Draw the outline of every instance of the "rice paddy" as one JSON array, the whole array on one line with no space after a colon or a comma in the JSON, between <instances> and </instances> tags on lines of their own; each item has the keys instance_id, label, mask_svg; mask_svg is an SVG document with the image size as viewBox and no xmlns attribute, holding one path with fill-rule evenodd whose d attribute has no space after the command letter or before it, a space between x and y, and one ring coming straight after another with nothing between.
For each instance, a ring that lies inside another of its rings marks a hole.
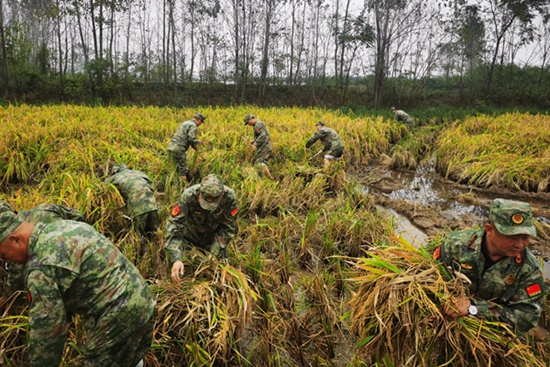
<instances>
[{"instance_id":1,"label":"rice paddy","mask_svg":"<svg viewBox=\"0 0 550 367\"><path fill-rule=\"evenodd\" d=\"M497 186L541 192L549 190L548 145L549 117L512 114L499 117L476 117L444 127L425 127L411 135L401 126L385 118L357 117L321 109L236 107L232 108L201 108L206 120L198 132L203 142L201 156L190 150L187 155L194 184L209 173L216 173L236 191L239 204L238 233L230 245L228 262L196 251L188 252L183 283L173 283L169 276L170 267L163 250L164 224L143 256L139 255L140 239L122 214L123 199L113 187L104 183L110 165L121 162L150 176L154 183L163 224L184 188L168 159L166 148L179 123L192 117L196 110L167 108L54 106L23 106L0 108L3 131L0 135L0 199L8 200L15 209L26 209L47 201L73 207L85 213L88 222L108 237L134 263L149 282L157 298L153 346L145 359L146 366L434 366L446 363L453 366L485 365L542 366L550 360L547 340L521 340L504 325L483 323L469 317L448 323L438 317L438 307L466 290L432 261L428 253L393 237L393 223L379 214L371 199L359 190L347 173L358 171L371 162L385 159L392 167L414 169L422 159L437 158L437 170L446 176L486 187ZM12 299L0 318L0 363L7 366L27 365L25 342L28 327L25 301ZM273 144L273 157L268 164L277 181L271 181L258 172L248 142L253 129L243 126L242 118L250 112L266 123ZM321 119L339 133L346 147L343 159L323 169L322 157L309 160L319 148L305 149L305 141L316 131L314 124ZM78 366L84 331L76 316L67 345L62 366Z\"/></svg>"}]
</instances>

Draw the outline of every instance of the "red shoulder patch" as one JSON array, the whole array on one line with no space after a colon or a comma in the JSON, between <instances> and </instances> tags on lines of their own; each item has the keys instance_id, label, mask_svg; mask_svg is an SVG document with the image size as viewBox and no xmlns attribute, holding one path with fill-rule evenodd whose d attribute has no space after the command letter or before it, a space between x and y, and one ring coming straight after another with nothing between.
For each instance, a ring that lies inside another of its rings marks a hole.
<instances>
[{"instance_id":1,"label":"red shoulder patch","mask_svg":"<svg viewBox=\"0 0 550 367\"><path fill-rule=\"evenodd\" d=\"M181 213L181 209L179 205L180 204L176 204L171 211L171 216L174 217Z\"/></svg>"},{"instance_id":2,"label":"red shoulder patch","mask_svg":"<svg viewBox=\"0 0 550 367\"><path fill-rule=\"evenodd\" d=\"M230 214L232 215L230 216L234 216L238 213L238 209L236 207Z\"/></svg>"},{"instance_id":3,"label":"red shoulder patch","mask_svg":"<svg viewBox=\"0 0 550 367\"><path fill-rule=\"evenodd\" d=\"M441 255L441 246L439 246L434 252L432 257L433 257L434 260L439 260L439 259Z\"/></svg>"},{"instance_id":4,"label":"red shoulder patch","mask_svg":"<svg viewBox=\"0 0 550 367\"><path fill-rule=\"evenodd\" d=\"M32 301L32 297L30 292L27 292L27 298L29 303L33 302Z\"/></svg>"},{"instance_id":5,"label":"red shoulder patch","mask_svg":"<svg viewBox=\"0 0 550 367\"><path fill-rule=\"evenodd\" d=\"M531 297L541 294L542 291L540 285L537 283L536 283L526 287L525 289L528 295Z\"/></svg>"},{"instance_id":6,"label":"red shoulder patch","mask_svg":"<svg viewBox=\"0 0 550 367\"><path fill-rule=\"evenodd\" d=\"M523 253L518 254L515 258L515 262L518 266L519 265L523 263Z\"/></svg>"}]
</instances>

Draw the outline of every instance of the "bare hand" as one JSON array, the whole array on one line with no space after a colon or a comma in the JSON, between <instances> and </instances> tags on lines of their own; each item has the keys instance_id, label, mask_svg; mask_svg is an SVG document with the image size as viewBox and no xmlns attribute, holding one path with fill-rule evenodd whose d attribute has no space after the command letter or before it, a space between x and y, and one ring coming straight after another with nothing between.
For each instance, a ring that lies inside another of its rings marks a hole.
<instances>
[{"instance_id":1,"label":"bare hand","mask_svg":"<svg viewBox=\"0 0 550 367\"><path fill-rule=\"evenodd\" d=\"M471 304L470 300L466 298L462 298L464 299L459 299L446 306L442 306L440 309L441 313L445 316L455 318L468 315L469 314L468 309Z\"/></svg>"},{"instance_id":2,"label":"bare hand","mask_svg":"<svg viewBox=\"0 0 550 367\"><path fill-rule=\"evenodd\" d=\"M252 149L253 151L257 149L258 148L254 145L252 145Z\"/></svg>"},{"instance_id":3,"label":"bare hand","mask_svg":"<svg viewBox=\"0 0 550 367\"><path fill-rule=\"evenodd\" d=\"M182 276L184 272L184 265L181 261L177 260L179 261L174 262L172 266L171 272L171 276L172 280L176 282L180 282L182 279L181 280L180 275Z\"/></svg>"}]
</instances>

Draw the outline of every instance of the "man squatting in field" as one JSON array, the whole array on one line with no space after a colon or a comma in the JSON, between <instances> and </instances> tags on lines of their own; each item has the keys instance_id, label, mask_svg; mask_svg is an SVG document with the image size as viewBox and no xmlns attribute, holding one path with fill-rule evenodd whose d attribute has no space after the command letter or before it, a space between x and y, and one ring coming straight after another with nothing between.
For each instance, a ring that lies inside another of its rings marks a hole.
<instances>
[{"instance_id":1,"label":"man squatting in field","mask_svg":"<svg viewBox=\"0 0 550 367\"><path fill-rule=\"evenodd\" d=\"M196 137L197 128L205 121L205 116L200 113L196 113L193 118L180 124L169 145L168 150L169 155L176 167L178 173L182 180L188 181L192 178L189 177L189 168L187 162L186 152L190 146L198 152L198 145L203 143Z\"/></svg>"},{"instance_id":2,"label":"man squatting in field","mask_svg":"<svg viewBox=\"0 0 550 367\"><path fill-rule=\"evenodd\" d=\"M238 211L236 195L234 190L224 185L218 176L211 174L203 179L200 184L189 187L182 194L178 202L173 208L166 226L166 232L165 249L172 261L171 278L175 281L181 281L180 275L183 274L184 266L182 259L184 251L188 251L192 245L221 257L227 257L227 245L236 234L236 215Z\"/></svg>"},{"instance_id":3,"label":"man squatting in field","mask_svg":"<svg viewBox=\"0 0 550 367\"><path fill-rule=\"evenodd\" d=\"M391 107L391 113L394 114L394 120L401 123L405 124L410 132L412 128L413 124L413 120L412 120L411 116L402 110L398 110L394 107Z\"/></svg>"},{"instance_id":4,"label":"man squatting in field","mask_svg":"<svg viewBox=\"0 0 550 367\"><path fill-rule=\"evenodd\" d=\"M316 153L315 156L325 152L324 159L324 165L328 166L331 160L337 160L343 155L344 147L341 139L336 131L325 126L325 122L319 120L315 125L317 130L313 136L306 142L306 149L311 147L319 139L323 145L323 148Z\"/></svg>"},{"instance_id":5,"label":"man squatting in field","mask_svg":"<svg viewBox=\"0 0 550 367\"><path fill-rule=\"evenodd\" d=\"M533 215L530 205L523 202L500 199L495 199L492 204L488 220L483 229L453 232L448 235L434 253L433 257L449 267L466 275L472 281L469 288L474 299L461 299L442 309L442 314L454 318L467 315L477 316L487 320L504 322L521 332L525 332L536 326L542 310L547 289L538 261L527 247L531 236L536 236L536 230L533 223Z\"/></svg>"},{"instance_id":6,"label":"man squatting in field","mask_svg":"<svg viewBox=\"0 0 550 367\"><path fill-rule=\"evenodd\" d=\"M157 230L158 224L158 206L154 195L154 191L152 183L148 176L140 171L128 169L126 165L122 164L115 164L111 170L112 175L104 182L114 185L118 190L125 201L125 214L132 219L134 230L151 240ZM146 249L142 243L141 254L143 255Z\"/></svg>"},{"instance_id":7,"label":"man squatting in field","mask_svg":"<svg viewBox=\"0 0 550 367\"><path fill-rule=\"evenodd\" d=\"M38 222L34 225L25 220L23 216L8 210L0 213L0 259L24 265L23 274L28 291L29 304L29 315L28 354L31 366L57 366L61 363L67 334L67 317L72 313L80 314L86 335L82 365L86 367L131 367L143 365L142 358L150 348L154 322L152 318L155 302L149 287L135 266L111 243L92 227L84 223L68 220L58 220L48 224Z\"/></svg>"},{"instance_id":8,"label":"man squatting in field","mask_svg":"<svg viewBox=\"0 0 550 367\"><path fill-rule=\"evenodd\" d=\"M24 220L34 225L41 223L47 224L64 219L85 222L85 216L79 211L73 208L47 203L42 204L34 208L17 212L5 201L0 201L0 213L9 211L19 215ZM23 277L23 265L10 262L7 267L8 273L0 302L0 305L17 291L25 290L25 281Z\"/></svg>"},{"instance_id":9,"label":"man squatting in field","mask_svg":"<svg viewBox=\"0 0 550 367\"><path fill-rule=\"evenodd\" d=\"M256 157L256 163L262 170L262 172L272 180L274 179L267 165L267 161L268 161L272 152L272 148L269 133L265 124L261 120L256 119L254 115L249 114L244 117L244 124L252 126L254 130L254 139L250 141L253 150L257 150Z\"/></svg>"}]
</instances>

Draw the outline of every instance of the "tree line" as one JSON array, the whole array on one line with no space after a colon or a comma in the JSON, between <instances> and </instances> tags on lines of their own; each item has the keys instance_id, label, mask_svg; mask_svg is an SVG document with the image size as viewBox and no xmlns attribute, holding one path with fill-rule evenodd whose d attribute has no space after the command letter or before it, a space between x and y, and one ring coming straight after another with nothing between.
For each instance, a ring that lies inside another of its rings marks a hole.
<instances>
[{"instance_id":1,"label":"tree line","mask_svg":"<svg viewBox=\"0 0 550 367\"><path fill-rule=\"evenodd\" d=\"M550 107L550 22L550 0L159 0L0 0L0 91L3 101L101 103L192 104L324 105L328 107L346 105L386 108L390 105L409 106L428 106L436 104L467 105L478 103ZM523 62L517 54L527 49L529 53Z\"/></svg>"}]
</instances>

